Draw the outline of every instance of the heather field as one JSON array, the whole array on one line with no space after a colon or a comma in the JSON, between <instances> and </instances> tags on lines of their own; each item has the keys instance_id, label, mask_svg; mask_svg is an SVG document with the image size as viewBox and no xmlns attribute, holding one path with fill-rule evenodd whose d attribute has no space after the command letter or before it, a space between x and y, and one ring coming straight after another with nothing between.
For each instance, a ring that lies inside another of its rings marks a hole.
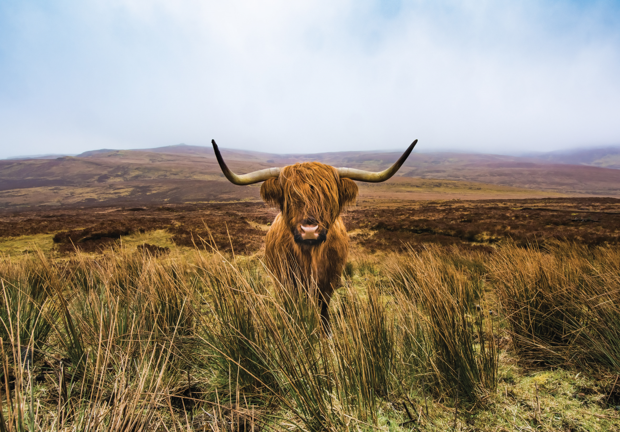
<instances>
[{"instance_id":1,"label":"heather field","mask_svg":"<svg viewBox=\"0 0 620 432\"><path fill-rule=\"evenodd\" d=\"M331 307L331 334L324 334L311 294L313 285L296 292L273 281L262 262L262 240L275 211L254 203L229 203L154 207L39 210L0 214L0 338L0 430L39 431L410 431L508 431L519 430L604 431L620 429L620 201L612 199L498 200L492 201L363 202L344 216L352 241L351 255Z\"/></svg>"}]
</instances>

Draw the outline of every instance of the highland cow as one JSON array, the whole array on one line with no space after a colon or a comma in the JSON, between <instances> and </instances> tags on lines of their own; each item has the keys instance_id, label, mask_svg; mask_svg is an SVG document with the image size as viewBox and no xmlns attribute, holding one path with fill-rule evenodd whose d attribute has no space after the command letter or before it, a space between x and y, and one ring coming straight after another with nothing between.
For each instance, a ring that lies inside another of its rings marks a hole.
<instances>
[{"instance_id":1,"label":"highland cow","mask_svg":"<svg viewBox=\"0 0 620 432\"><path fill-rule=\"evenodd\" d=\"M354 203L358 194L358 188L353 180L368 182L382 182L393 176L403 164L417 143L416 139L393 166L381 172L371 172L347 168L337 168L317 162L299 163L281 168L269 168L238 176L228 169L214 140L212 144L220 167L228 180L237 185L245 185L262 182L260 193L264 201L281 209L266 236L265 258L267 267L283 285L301 285L318 287L318 299L323 326L329 327L329 304L333 293L341 284L341 275L347 259L349 245L348 236L340 214L345 207Z\"/></svg>"}]
</instances>

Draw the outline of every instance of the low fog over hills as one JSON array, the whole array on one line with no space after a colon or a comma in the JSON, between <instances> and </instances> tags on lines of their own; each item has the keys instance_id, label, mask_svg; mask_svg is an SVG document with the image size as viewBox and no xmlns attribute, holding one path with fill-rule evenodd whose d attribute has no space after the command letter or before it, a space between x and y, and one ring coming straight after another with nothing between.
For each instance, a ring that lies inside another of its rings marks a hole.
<instances>
[{"instance_id":1,"label":"low fog over hills","mask_svg":"<svg viewBox=\"0 0 620 432\"><path fill-rule=\"evenodd\" d=\"M575 164L596 166L616 169L620 169L620 146L605 147L588 149L580 149L564 150L541 154L533 154L529 156L537 160L555 163Z\"/></svg>"}]
</instances>

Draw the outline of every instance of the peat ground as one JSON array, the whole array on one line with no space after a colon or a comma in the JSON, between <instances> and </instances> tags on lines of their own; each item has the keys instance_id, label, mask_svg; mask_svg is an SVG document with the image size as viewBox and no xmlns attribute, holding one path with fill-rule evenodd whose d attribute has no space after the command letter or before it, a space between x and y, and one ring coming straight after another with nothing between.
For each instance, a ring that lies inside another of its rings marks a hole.
<instances>
[{"instance_id":1,"label":"peat ground","mask_svg":"<svg viewBox=\"0 0 620 432\"><path fill-rule=\"evenodd\" d=\"M618 244L620 240L620 199L608 198L553 198L549 199L451 201L396 201L380 202L366 201L345 211L343 215L354 248L361 248L365 252L400 251L410 245L414 248L426 243L445 245L456 245L465 248L488 248L494 244L510 239L521 245L532 243L543 244L550 240L566 240L588 245ZM161 230L165 231L175 246L187 246L213 244L221 251L242 254L254 254L263 247L265 234L278 211L262 203L246 202L187 204L135 207L73 207L0 213L0 251L3 242L26 239L36 236L54 244L47 249L62 253L71 252L76 247L86 252L93 252L109 246L122 237ZM24 244L22 252L28 251L28 245Z\"/></svg>"}]
</instances>

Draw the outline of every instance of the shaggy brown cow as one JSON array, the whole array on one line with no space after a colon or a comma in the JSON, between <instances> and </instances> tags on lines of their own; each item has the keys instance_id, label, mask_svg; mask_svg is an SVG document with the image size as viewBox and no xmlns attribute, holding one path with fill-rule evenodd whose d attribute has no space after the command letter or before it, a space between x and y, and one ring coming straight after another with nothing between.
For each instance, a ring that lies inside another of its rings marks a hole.
<instances>
[{"instance_id":1,"label":"shaggy brown cow","mask_svg":"<svg viewBox=\"0 0 620 432\"><path fill-rule=\"evenodd\" d=\"M284 284L311 286L317 284L323 324L327 327L329 323L328 307L332 294L340 285L341 276L348 254L348 235L340 215L344 207L355 202L359 189L353 180L372 182L382 182L394 175L405 161L416 144L416 139L393 166L381 172L371 172L346 168L335 168L318 162L300 163L286 167L265 169L238 176L228 169L213 139L213 148L221 169L228 180L237 185L247 185L263 181L260 192L264 201L281 209L266 236L266 264L277 279Z\"/></svg>"}]
</instances>

